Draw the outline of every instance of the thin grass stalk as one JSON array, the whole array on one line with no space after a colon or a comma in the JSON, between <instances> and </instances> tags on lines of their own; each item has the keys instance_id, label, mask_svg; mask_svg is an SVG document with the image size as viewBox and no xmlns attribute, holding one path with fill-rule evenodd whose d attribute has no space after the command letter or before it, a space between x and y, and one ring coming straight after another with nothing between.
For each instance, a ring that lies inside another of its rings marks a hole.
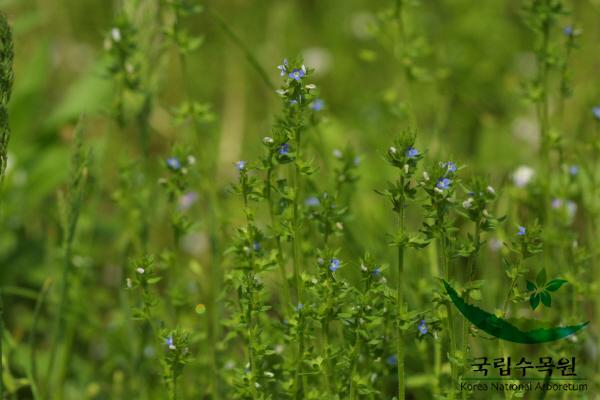
<instances>
[{"instance_id":1,"label":"thin grass stalk","mask_svg":"<svg viewBox=\"0 0 600 400\"><path fill-rule=\"evenodd\" d=\"M404 360L405 356L405 350L403 332L399 325L397 332L396 348L397 354L397 367L398 389L398 400L405 400L405 364ZM397 313L399 324L401 321L404 309L404 294L403 290L404 276L404 244L400 244L398 247L398 262L397 285ZM405 199L403 194L399 201L398 220L399 237L404 237L405 231ZM400 184L400 187L404 188L404 179L402 176Z\"/></svg>"}]
</instances>

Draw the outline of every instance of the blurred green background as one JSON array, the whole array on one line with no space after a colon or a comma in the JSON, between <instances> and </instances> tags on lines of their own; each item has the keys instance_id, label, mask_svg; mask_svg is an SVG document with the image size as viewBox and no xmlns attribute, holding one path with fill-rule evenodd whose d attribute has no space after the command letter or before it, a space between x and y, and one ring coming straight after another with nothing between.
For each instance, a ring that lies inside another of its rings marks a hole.
<instances>
[{"instance_id":1,"label":"blurred green background","mask_svg":"<svg viewBox=\"0 0 600 400\"><path fill-rule=\"evenodd\" d=\"M488 174L495 186L503 184L520 164L536 167L540 139L534 106L524 98L523 84L535 74L534 36L522 20L520 0L440 0L409 2L405 20L407 35L414 43L415 80L409 89L397 90L403 72L389 48L393 38L385 23L392 1L343 0L219 0L204 3L219 13L275 82L279 80L277 65L286 57L302 56L306 65L315 69L314 79L326 104L319 130L324 157L351 144L361 159L348 234L354 240L343 248L345 257L355 258L368 251L383 260L393 260L393 250L385 242L390 216L387 204L372 189L383 187L393 171L384 167L383 154L403 125L404 114L394 105L409 96L414 107L419 134L417 145L431 156L457 160L467 166L465 174ZM0 7L14 27L15 83L10 108L12 135L9 147L9 170L2 192L0 244L0 283L5 288L6 324L15 343L26 342L37 292L47 277L57 279L61 257L57 191L66 184L75 123L85 113L85 141L94 154L92 187L83 208L74 264L81 272L78 279L99 284L96 289L82 293L77 345L80 357L73 361L80 374L69 385L68 393L95 393L94 382L114 381L120 351L127 348L127 337L120 337L123 315L112 305L124 280L118 269L129 254L127 224L112 195L119 190L119 168L141 158L139 135L131 121L119 128L112 117L115 88L108 75L104 43L123 6L118 0L0 0ZM192 136L190 124L174 124L170 113L187 95L210 106L214 119L202 125L201 134L219 139L215 154L218 180L212 184L224 188L237 177L233 164L240 159L255 159L280 107L280 102L209 12L185 19L184 26L191 34L203 36L203 45L189 54L184 77L177 51L168 47L159 62L148 65L155 100L150 111L150 186L161 176L162 163L176 143L189 141ZM559 25L573 25L581 29L580 48L573 53L570 62L574 95L567 100L559 117L557 101L550 104L553 127L567 145L598 140L590 110L600 99L598 76L600 69L600 0L567 1L572 13L564 16ZM163 197L150 195L151 249L160 249L171 242ZM219 201L225 213L221 228L226 232L239 221L239 200L223 189ZM188 256L203 265L208 259L205 232L201 229ZM128 2L133 14L142 22L153 1ZM331 168L323 161L319 180L332 179ZM194 210L199 221L213 211L205 208ZM201 290L194 289L198 297L191 302L208 302ZM486 247L491 265L498 266L498 258ZM584 229L581 217L573 225L574 233ZM508 199L500 204L500 214L509 212ZM26 352L15 349L16 358L26 359ZM109 364L108 350L118 352ZM205 155L201 144L196 155L200 159ZM51 322L40 321L42 333ZM527 211L511 213L515 216L528 216ZM553 33L560 44L562 30ZM16 362L14 375L23 375ZM40 348L47 340L40 334ZM576 154L565 155L575 162ZM109 336L98 337L105 329Z\"/></svg>"}]
</instances>

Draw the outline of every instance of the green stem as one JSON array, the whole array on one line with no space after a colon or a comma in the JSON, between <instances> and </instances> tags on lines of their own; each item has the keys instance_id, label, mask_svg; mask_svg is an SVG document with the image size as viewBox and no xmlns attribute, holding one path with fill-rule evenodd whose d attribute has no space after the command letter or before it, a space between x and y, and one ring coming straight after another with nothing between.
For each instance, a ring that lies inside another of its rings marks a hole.
<instances>
[{"instance_id":1,"label":"green stem","mask_svg":"<svg viewBox=\"0 0 600 400\"><path fill-rule=\"evenodd\" d=\"M398 400L405 400L405 366L404 362L405 354L402 326L398 326L396 347L397 355ZM404 310L404 295L402 285L403 287L404 275L404 245L400 244L398 247L398 262L397 285L397 311L398 323L402 325L402 321ZM405 221L404 214L405 202L403 194L400 200L398 213L399 219L399 236L403 239L405 232ZM404 188L404 179L402 176L401 181L401 187Z\"/></svg>"},{"instance_id":2,"label":"green stem","mask_svg":"<svg viewBox=\"0 0 600 400\"><path fill-rule=\"evenodd\" d=\"M300 184L300 169L297 163L300 159L301 151L301 132L299 127L295 132L296 160L293 169L293 190L294 194L293 205L293 231L294 231L292 244L294 276L294 280L297 302L298 304L302 303L302 284L300 275L301 273L301 233L299 217L299 202L301 185ZM306 378L302 372L302 362L305 343L304 333L302 329L299 331L297 368L295 378L296 399L300 399L301 394L306 388Z\"/></svg>"},{"instance_id":3,"label":"green stem","mask_svg":"<svg viewBox=\"0 0 600 400\"><path fill-rule=\"evenodd\" d=\"M476 263L476 259L479 252L480 240L480 222L478 219L475 223L475 233L473 238L474 252L470 256L468 262L468 268L467 287L471 287L470 286L474 279L476 270L475 267ZM466 358L468 350L468 337L469 323L463 318L462 346L462 355ZM467 391L462 391L462 398L465 399L467 398ZM468 299L470 289L466 289L465 298Z\"/></svg>"},{"instance_id":4,"label":"green stem","mask_svg":"<svg viewBox=\"0 0 600 400\"><path fill-rule=\"evenodd\" d=\"M4 394L3 371L3 348L2 343L3 345L4 331L4 307L2 297L2 292L0 289L0 400L4 399Z\"/></svg>"},{"instance_id":5,"label":"green stem","mask_svg":"<svg viewBox=\"0 0 600 400\"><path fill-rule=\"evenodd\" d=\"M34 400L40 399L39 390L37 386L37 373L35 337L38 323L44 301L51 285L51 279L49 278L44 283L36 301L33 316L32 324L28 339L30 350L29 378L33 396L34 396Z\"/></svg>"},{"instance_id":6,"label":"green stem","mask_svg":"<svg viewBox=\"0 0 600 400\"><path fill-rule=\"evenodd\" d=\"M284 295L287 307L292 304L288 281L287 281L285 265L280 236L275 230L276 219L275 218L274 205L272 197L272 178L273 168L271 165L267 171L266 194L268 205L271 225L275 233L274 235L277 248L277 261L280 271Z\"/></svg>"},{"instance_id":7,"label":"green stem","mask_svg":"<svg viewBox=\"0 0 600 400\"><path fill-rule=\"evenodd\" d=\"M454 324L452 316L452 309L449 302L446 302L447 320L447 325L449 340L449 352L452 357L456 357L456 346L454 328ZM441 233L441 254L446 281L450 280L447 249L447 239L444 232ZM456 390L455 389L457 381L457 374L456 367L453 361L449 359L451 370L451 387L449 393L449 399L454 399Z\"/></svg>"},{"instance_id":8,"label":"green stem","mask_svg":"<svg viewBox=\"0 0 600 400\"><path fill-rule=\"evenodd\" d=\"M330 359L331 353L329 347L329 319L330 318L326 317L322 324L323 347L325 356L325 376L326 392L329 398L333 396L332 377L333 377L332 373L331 358Z\"/></svg>"},{"instance_id":9,"label":"green stem","mask_svg":"<svg viewBox=\"0 0 600 400\"><path fill-rule=\"evenodd\" d=\"M51 347L48 365L47 365L45 390L44 394L44 398L48 398L50 388L52 373L53 375L55 361L59 345L63 343L64 317L65 310L68 297L68 293L69 285L68 280L70 275L71 267L72 247L71 240L67 239L65 246L63 265L59 303L58 310L55 323L52 347Z\"/></svg>"}]
</instances>

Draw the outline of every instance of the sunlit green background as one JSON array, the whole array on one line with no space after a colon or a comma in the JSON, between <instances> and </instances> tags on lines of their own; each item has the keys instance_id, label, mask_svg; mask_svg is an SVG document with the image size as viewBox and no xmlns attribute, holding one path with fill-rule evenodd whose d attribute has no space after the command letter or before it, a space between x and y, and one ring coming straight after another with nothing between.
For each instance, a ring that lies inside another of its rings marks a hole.
<instances>
[{"instance_id":1,"label":"sunlit green background","mask_svg":"<svg viewBox=\"0 0 600 400\"><path fill-rule=\"evenodd\" d=\"M393 265L393 250L386 245L386 233L394 230L388 205L373 189L382 188L392 173L381 157L407 120L393 105L409 97L414 107L419 135L416 145L434 159L451 159L467 166L463 173L487 175L502 194L498 214L509 214L509 223L492 237L502 238L513 234L516 225L534 214L526 207L513 207L519 196L510 183L510 174L520 165L538 166L539 135L534 106L525 99L523 85L535 75L534 37L522 20L520 0L438 0L409 3L405 19L407 35L419 45L418 66L420 77L408 88L402 87L401 67L389 49L394 34L374 28L392 1L342 0L222 0L205 2L222 16L278 86L279 76L276 67L286 57L303 56L306 64L315 69L314 79L327 106L317 133L322 142L317 181L332 182L331 151L352 146L360 157L359 179L353 196L352 219L340 244L345 259L354 260L368 251L382 261ZM131 122L121 129L111 117L114 89L107 73L103 44L118 15L119 0L0 0L0 9L7 14L14 28L15 82L10 108L12 135L9 147L9 171L2 189L0 244L0 285L5 288L6 325L10 335L9 357L12 377L23 378L29 355L27 344L37 292L47 278L58 280L61 258L57 192L66 185L74 126L80 115L85 114L85 143L93 149L92 183L83 208L74 262L80 273L76 276L85 289L76 292L74 341L66 381L65 398L118 399L114 388L121 384L123 359L130 340L118 302L124 278L119 271L130 255L128 219L118 208L112 196L119 188L119 167L141 158L139 135ZM220 207L223 211L222 230L229 233L239 223L240 201L225 189L237 177L233 165L238 159L254 160L262 150L261 139L268 134L281 103L212 16L206 12L185 20L185 27L193 34L203 36L203 44L189 55L185 77L176 50L168 48L160 63L152 65L156 98L151 110L150 161L151 177L144 183L160 194L157 181L164 173L163 162L175 144L191 142L191 126L173 124L170 112L190 93L193 99L210 105L215 119L202 125L201 134L219 138L216 157ZM581 29L580 48L572 53L570 67L574 91L561 112L555 99L550 103L552 130L564 139L567 162L580 163L577 144L600 140L590 109L600 102L600 1L596 0L567 1L572 14L564 16L554 34L556 44L562 43L562 26L573 25ZM486 246L480 259L481 274L491 282L482 304L492 310L504 295L507 280L497 255ZM164 195L151 196L148 252L160 253L171 241ZM410 255L414 291L408 302L417 308L428 302L428 252ZM586 343L572 352L580 357L582 374L591 379L598 376L597 322L578 338ZM185 255L203 268L210 262L202 220L213 211L198 206L192 215L201 222L194 238L197 247ZM573 297L582 307L573 318L582 320L597 319L590 292L575 298L570 287L555 298L569 308ZM38 326L38 357L43 367L56 294L51 294ZM586 216L581 205L572 227L573 238L593 247L598 238L583 238ZM207 303L206 274L201 274L186 303ZM141 21L153 1L140 0L133 8ZM421 221L417 210L408 223L415 230ZM561 319L558 311L545 310L548 319ZM410 398L428 396L417 387ZM347 269L344 276L354 280L357 273ZM515 347L515 357L531 350ZM195 156L201 160L204 154L200 145Z\"/></svg>"}]
</instances>

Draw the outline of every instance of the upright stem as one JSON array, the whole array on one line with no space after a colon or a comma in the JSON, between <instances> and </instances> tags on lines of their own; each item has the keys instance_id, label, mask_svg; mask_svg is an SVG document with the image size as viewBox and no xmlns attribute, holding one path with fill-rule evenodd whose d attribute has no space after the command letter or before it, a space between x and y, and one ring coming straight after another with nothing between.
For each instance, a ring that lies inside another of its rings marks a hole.
<instances>
[{"instance_id":1,"label":"upright stem","mask_svg":"<svg viewBox=\"0 0 600 400\"><path fill-rule=\"evenodd\" d=\"M452 309L449 302L446 302L447 318L447 325L449 340L449 352L452 357L456 356L455 352L456 346L455 340L454 325L452 317ZM444 232L442 232L440 241L441 247L441 255L445 274L445 278L448 282L450 280L450 276L448 263L447 246L447 239ZM452 360L450 360L451 374L451 386L449 394L450 399L455 399L455 388L457 376L456 366Z\"/></svg>"},{"instance_id":2,"label":"upright stem","mask_svg":"<svg viewBox=\"0 0 600 400\"><path fill-rule=\"evenodd\" d=\"M276 234L274 235L277 247L277 260L280 271L284 295L287 308L292 302L288 282L287 280L280 235ZM267 171L267 178L266 195L268 203L271 226L275 229L275 222L276 224L274 209L274 204L272 198L272 178L273 168L271 165Z\"/></svg>"},{"instance_id":3,"label":"upright stem","mask_svg":"<svg viewBox=\"0 0 600 400\"><path fill-rule=\"evenodd\" d=\"M398 327L396 348L397 354L397 367L398 389L398 400L405 400L405 369L404 360L405 356L404 341L402 327ZM403 283L404 279L404 245L402 244L398 246L398 263L397 286L397 304L398 322L401 323L404 309ZM404 214L405 202L404 195L401 196L398 213L399 219L398 225L399 231L399 236L403 239L405 231L405 221ZM404 188L404 178L401 176L401 187Z\"/></svg>"},{"instance_id":4,"label":"upright stem","mask_svg":"<svg viewBox=\"0 0 600 400\"><path fill-rule=\"evenodd\" d=\"M550 144L548 108L548 64L547 60L549 49L550 25L550 21L544 20L542 30L542 47L538 56L538 77L541 87L541 98L537 108L538 117L540 128L540 135L542 143L540 148L542 163L542 174L547 178L543 184L543 197L544 203L543 210L546 224L551 214L549 204L550 190L549 186L550 180Z\"/></svg>"},{"instance_id":5,"label":"upright stem","mask_svg":"<svg viewBox=\"0 0 600 400\"><path fill-rule=\"evenodd\" d=\"M468 275L467 280L468 286L474 280L475 274L475 269L476 259L479 251L480 241L480 223L479 218L475 223L475 233L473 238L474 252L470 256L468 262ZM468 338L469 322L465 319L463 319L462 346L462 351L463 357L467 357L468 347ZM463 400L467 398L467 391L461 391ZM468 288L466 293L465 298L468 299L469 290Z\"/></svg>"},{"instance_id":6,"label":"upright stem","mask_svg":"<svg viewBox=\"0 0 600 400\"><path fill-rule=\"evenodd\" d=\"M250 250L250 269L246 276L248 303L248 307L246 311L246 330L248 342L248 350L250 370L251 378L249 383L252 396L252 400L257 398L256 381L256 373L254 352L253 327L253 318L252 314L254 305L253 287L254 283L254 253ZM244 208L246 215L248 232L251 236L251 219L248 208L248 194L246 188L246 184L244 181L243 186L243 192ZM253 244L253 237L250 238L250 243Z\"/></svg>"},{"instance_id":7,"label":"upright stem","mask_svg":"<svg viewBox=\"0 0 600 400\"><path fill-rule=\"evenodd\" d=\"M299 201L301 185L300 184L300 171L299 167L295 162L294 166L293 177L294 198L293 203L293 228L294 232L292 245L293 255L294 279L297 302L300 305L302 297L302 291L300 274L301 272L301 232L299 224ZM295 382L296 394L296 399L301 394L304 383L300 384L300 378L303 378L302 371L302 360L304 349L304 336L301 329L298 346L298 358ZM295 131L296 160L299 161L301 153L301 133L299 128Z\"/></svg>"},{"instance_id":8,"label":"upright stem","mask_svg":"<svg viewBox=\"0 0 600 400\"><path fill-rule=\"evenodd\" d=\"M3 372L3 346L2 346L4 334L4 325L3 321L4 313L4 309L1 289L0 292L0 400L4 399L4 395Z\"/></svg>"},{"instance_id":9,"label":"upright stem","mask_svg":"<svg viewBox=\"0 0 600 400\"><path fill-rule=\"evenodd\" d=\"M51 376L54 370L55 361L58 348L62 341L64 326L64 316L68 295L68 283L71 267L71 261L72 249L71 240L67 239L65 246L61 284L61 289L58 310L54 330L54 338L49 358L46 374L46 385L44 394L44 398L48 398L49 394L51 380Z\"/></svg>"},{"instance_id":10,"label":"upright stem","mask_svg":"<svg viewBox=\"0 0 600 400\"><path fill-rule=\"evenodd\" d=\"M300 186L300 173L298 165L294 163L293 178L294 199L293 202L293 225L294 235L292 244L293 246L293 256L294 276L296 295L299 304L301 301L301 285L300 272L301 254L300 250L301 240L301 235L299 223L299 208ZM296 160L300 160L300 144L301 146L300 130L298 129L295 134L296 150L297 153Z\"/></svg>"}]
</instances>

